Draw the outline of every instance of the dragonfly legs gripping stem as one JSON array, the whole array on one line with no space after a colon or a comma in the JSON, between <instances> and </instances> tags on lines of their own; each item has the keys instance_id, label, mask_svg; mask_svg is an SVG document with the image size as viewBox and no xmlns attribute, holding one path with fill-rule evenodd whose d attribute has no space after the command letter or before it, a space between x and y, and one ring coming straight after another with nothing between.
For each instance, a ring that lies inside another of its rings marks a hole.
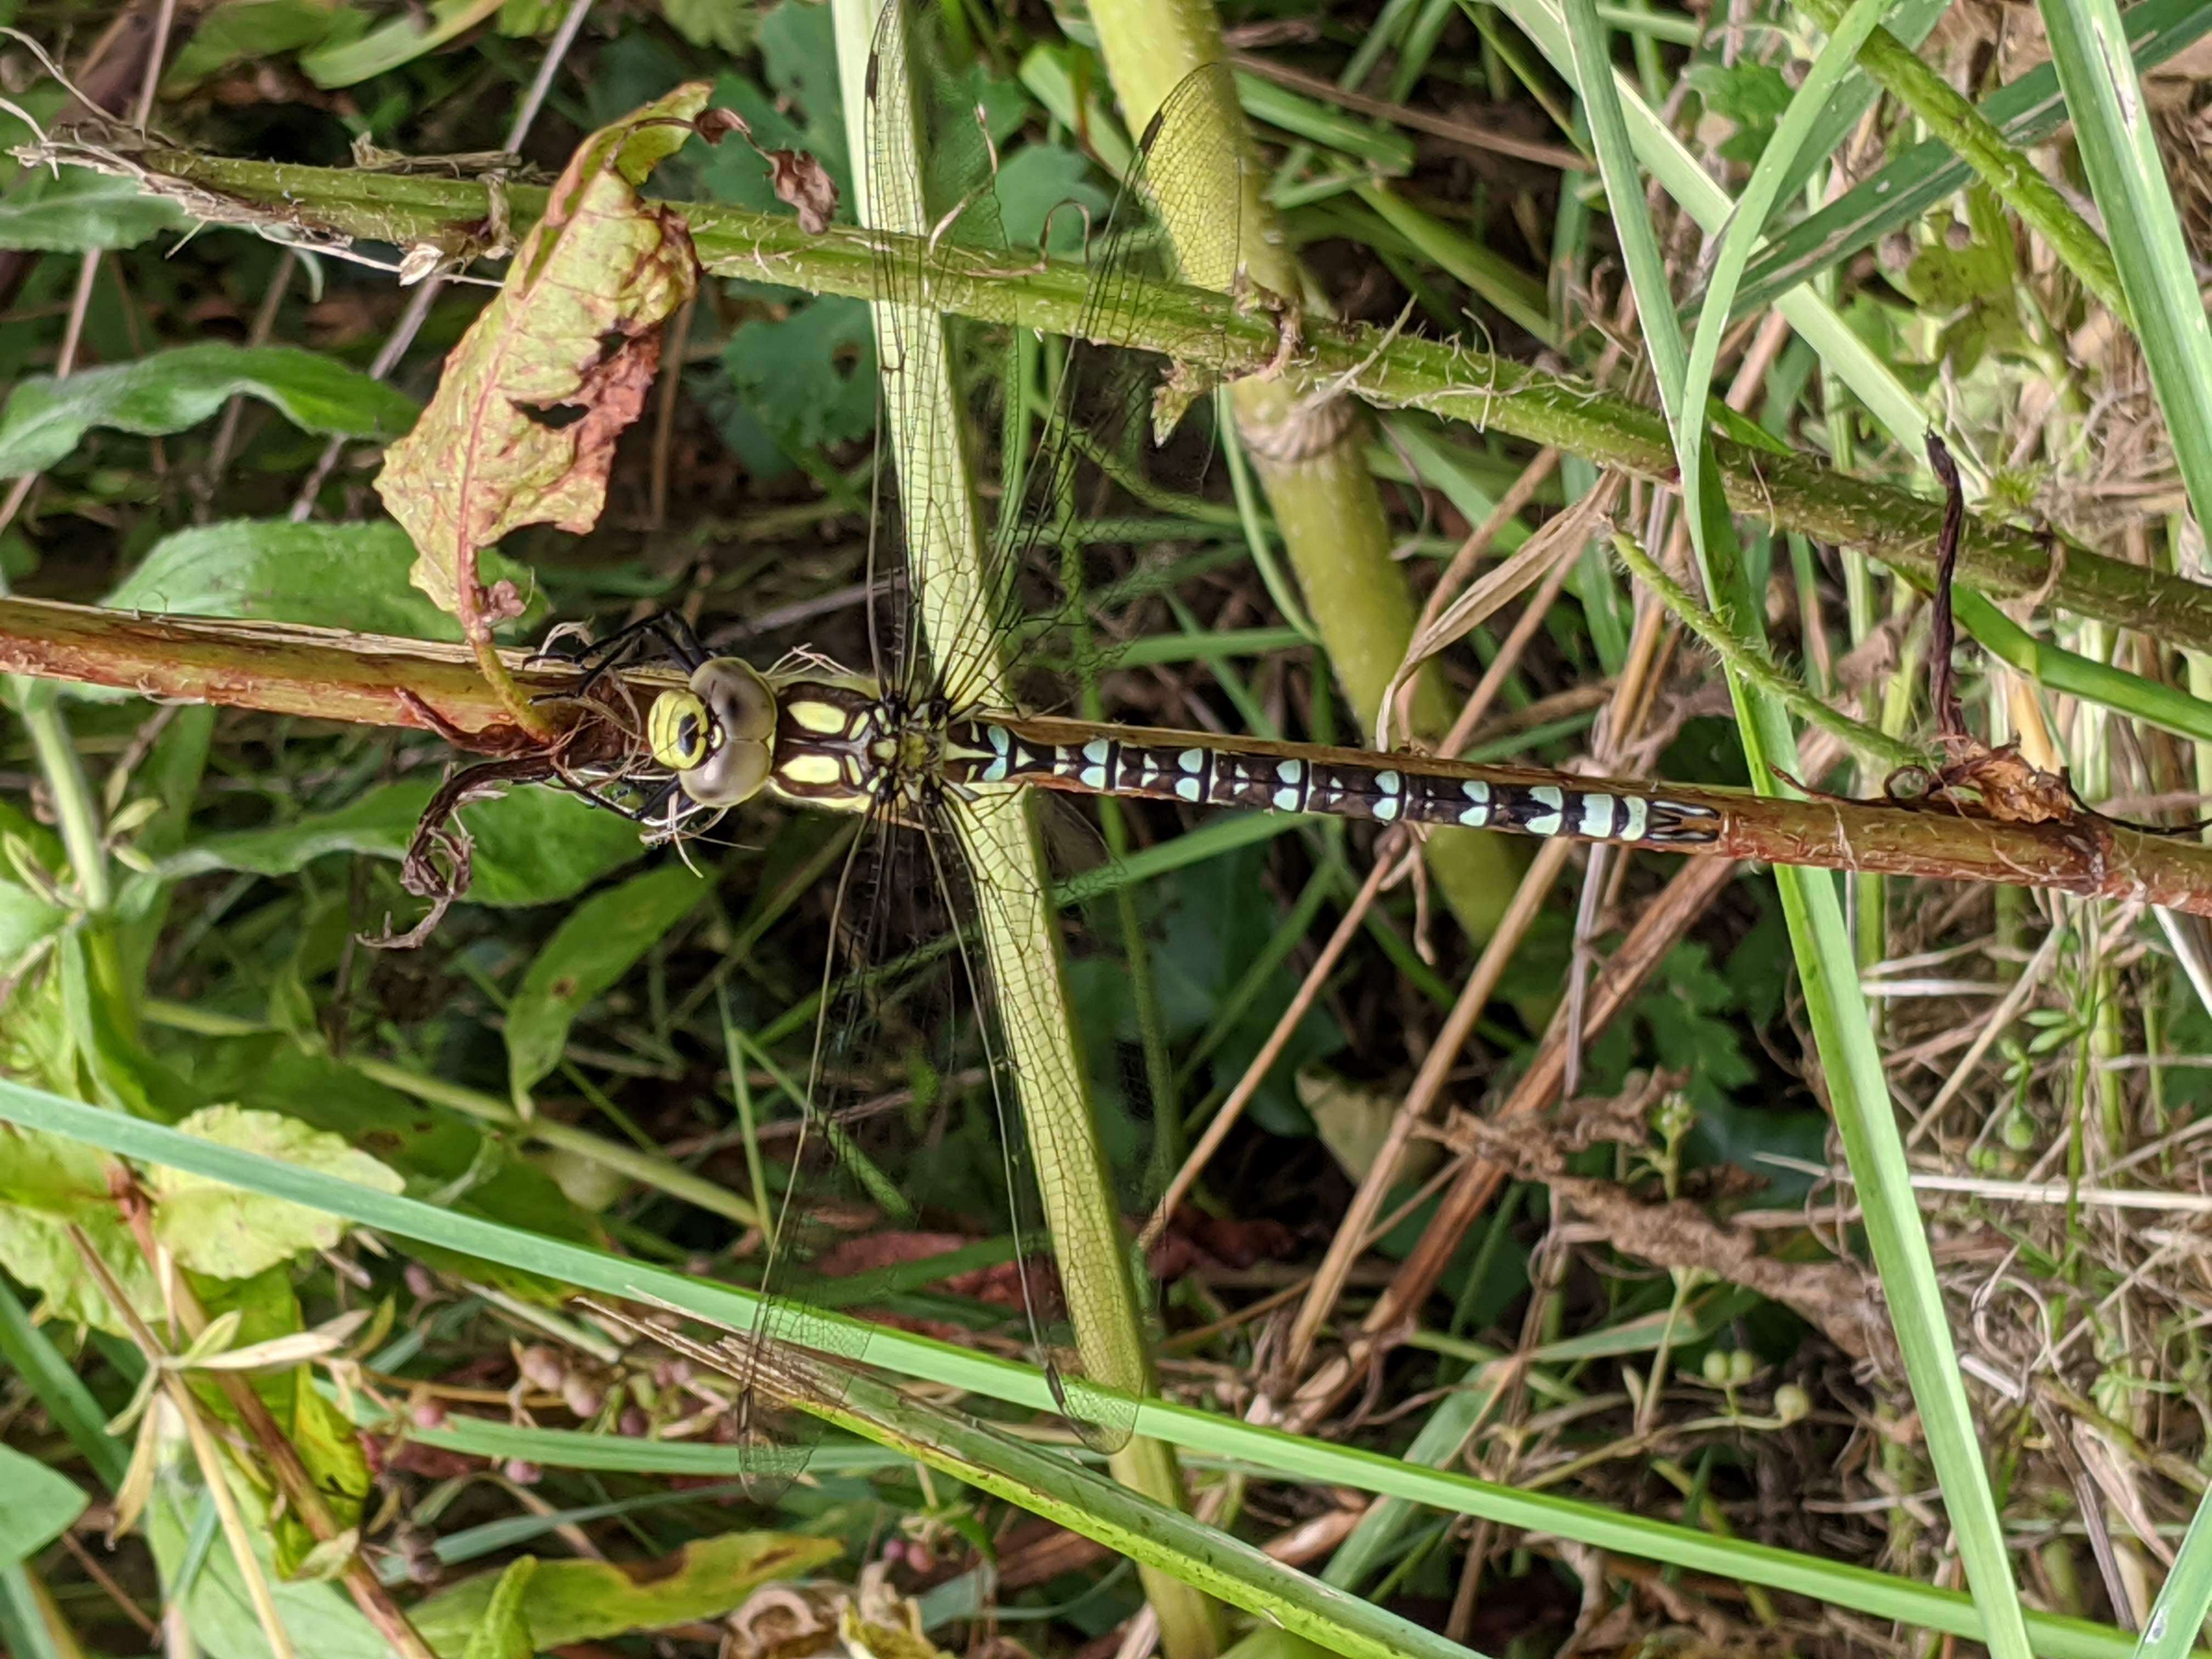
<instances>
[{"instance_id":1,"label":"dragonfly legs gripping stem","mask_svg":"<svg viewBox=\"0 0 2212 1659\"><path fill-rule=\"evenodd\" d=\"M532 655L531 662L557 661L584 671L575 686L533 696L532 702L571 700L584 696L608 673L629 659L648 642L658 642L688 676L711 659L689 622L676 612L655 611L597 641L589 642L574 654L560 650L542 650Z\"/></svg>"}]
</instances>

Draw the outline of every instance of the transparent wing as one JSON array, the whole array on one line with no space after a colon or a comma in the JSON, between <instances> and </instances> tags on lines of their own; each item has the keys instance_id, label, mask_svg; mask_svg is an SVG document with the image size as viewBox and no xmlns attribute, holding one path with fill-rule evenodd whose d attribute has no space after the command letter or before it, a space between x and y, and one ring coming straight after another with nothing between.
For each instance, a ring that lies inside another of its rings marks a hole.
<instances>
[{"instance_id":1,"label":"transparent wing","mask_svg":"<svg viewBox=\"0 0 2212 1659\"><path fill-rule=\"evenodd\" d=\"M872 1289L863 1273L840 1279L840 1245L880 1212L885 1179L874 1137L855 1130L848 1108L866 1096L866 1064L878 1046L873 984L864 975L849 975L834 988L830 980L842 960L872 964L883 956L894 934L893 901L911 852L910 839L872 811L841 870L807 1079L781 1199L775 1204L761 1279L759 1310L748 1339L732 1345L732 1370L741 1382L735 1409L743 1479L755 1502L771 1503L805 1468L822 1429L818 1419L795 1410L757 1373L781 1342L853 1362L861 1358L866 1334L829 1315L830 1309Z\"/></svg>"},{"instance_id":2,"label":"transparent wing","mask_svg":"<svg viewBox=\"0 0 2212 1659\"><path fill-rule=\"evenodd\" d=\"M752 1372L794 1345L837 1362L821 1370L831 1384L866 1356L866 1322L890 1320L954 1340L995 1340L1037 1352L1084 1437L1103 1446L1126 1442L1138 1389L1124 1388L1125 1405L1093 1404L1092 1373L1126 1376L1143 1356L1126 1344L1109 1365L1079 1352L1070 1336L1063 1281L1091 1282L1060 1267L1042 1215L1016 1091L1018 1068L991 1018L993 978L976 941L975 897L958 832L937 819L908 825L875 811L842 875L803 1113L781 1172L760 1311L750 1333L730 1344L730 1365L741 1382L736 1413L744 1480L756 1500L769 1501L806 1468L820 1429L813 1417L790 1411L771 1374ZM1109 1250L1121 1237L1118 1215L1106 1236ZM994 802L1019 822L1019 801ZM1045 1074L1032 1057L1026 1075Z\"/></svg>"},{"instance_id":3,"label":"transparent wing","mask_svg":"<svg viewBox=\"0 0 2212 1659\"><path fill-rule=\"evenodd\" d=\"M941 879L980 920L975 939L961 949L963 975L978 1009L994 1107L997 1114L1022 1294L1032 1343L1063 1415L1092 1449L1111 1453L1127 1443L1150 1374L1146 1346L1126 1312L1136 1304L1129 1239L1093 1132L1088 1083L1068 1002L1055 910L1035 876L1034 804L1024 794L1003 793L943 801L933 847ZM1025 865L1009 851L1030 854Z\"/></svg>"},{"instance_id":4,"label":"transparent wing","mask_svg":"<svg viewBox=\"0 0 2212 1659\"><path fill-rule=\"evenodd\" d=\"M1009 659L1044 654L1035 614L1056 611L1070 586L1061 558L1066 522L1150 471L1172 486L1203 467L1211 445L1188 445L1179 467L1143 453L1156 416L1200 389L1188 376L1121 347L1219 332L1218 323L1176 323L1176 302L1152 285L1172 279L1218 289L1231 286L1243 172L1234 131L1218 118L1237 106L1225 65L1197 70L1162 105L1103 214L1078 203L1046 218L1045 227L1079 222L1091 273L1073 339L1062 356L1025 348L1020 331L1003 331L987 349L974 326L948 321L927 310L936 270L982 249L1000 252L1010 280L1036 266L1037 247L1008 248L996 185L999 154L974 76L946 46L936 8L915 16L895 0L883 13L871 62L866 210L872 222L926 239L878 252L884 428L907 505L902 559L890 511L878 516L872 567L877 586L896 596L897 619L879 634L878 671L887 684L935 690L956 705L1012 702ZM995 414L1007 476L988 529L965 480ZM1199 206L1228 228L1195 266L1182 264L1160 225Z\"/></svg>"},{"instance_id":5,"label":"transparent wing","mask_svg":"<svg viewBox=\"0 0 2212 1659\"><path fill-rule=\"evenodd\" d=\"M1086 258L1092 272L1077 331L1043 406L1042 429L996 525L988 556L999 629L1024 660L1044 656L1054 624L1071 624L1070 607L1081 605L1091 549L1080 544L1116 509L1191 490L1212 453L1211 437L1194 434L1172 448L1168 441L1183 411L1211 383L1184 362L1127 349L1134 341L1177 342L1200 356L1218 349L1218 322L1191 320L1165 283L1226 291L1233 287L1244 166L1236 131L1218 118L1238 108L1228 67L1216 63L1194 70L1171 93L1148 125L1102 227L1087 240ZM1202 252L1186 258L1164 229L1203 212L1228 222Z\"/></svg>"},{"instance_id":6,"label":"transparent wing","mask_svg":"<svg viewBox=\"0 0 2212 1659\"><path fill-rule=\"evenodd\" d=\"M866 222L908 238L877 252L883 423L870 591L886 595L872 628L877 672L884 688L961 707L1014 704L1014 673L1045 656L1053 629L1024 626L1036 611L1067 613L1086 582L1068 526L1134 495L1160 472L1147 444L1162 398L1179 409L1194 387L1121 346L1173 340L1172 319L1204 330L1149 283L1176 277L1220 289L1233 278L1236 220L1244 186L1232 129L1218 124L1236 106L1224 67L1201 70L1166 100L1105 209L1079 214L1091 279L1065 352L1002 331L995 343L932 310L932 289L945 264L989 251L1012 281L1036 265L1037 250L1007 248L997 189L999 149L975 78L946 47L937 9L914 13L896 0L881 15L871 57L862 211ZM1095 1133L1029 806L1013 795L938 802L927 881L959 922L958 975L975 1008L1028 1330L1066 1416L1093 1446L1111 1449L1127 1441L1149 1370L1133 1321L1129 1243ZM1230 220L1217 269L1184 269L1158 226L1158 215L1203 204ZM994 425L1006 478L988 527L969 480ZM1201 471L1210 446L1188 446L1184 470Z\"/></svg>"},{"instance_id":7,"label":"transparent wing","mask_svg":"<svg viewBox=\"0 0 2212 1659\"><path fill-rule=\"evenodd\" d=\"M862 171L863 222L919 241L880 245L875 254L876 318L881 388L876 510L871 544L871 592L884 594L873 628L877 677L884 687L919 690L929 678L926 647L931 614L957 617L981 608L975 577L982 567L983 531L977 516L966 390L956 380L951 325L928 301L936 250L994 237L999 222L988 172L962 186L986 136L971 118L963 125L947 106L945 94L965 78L953 76L933 30L915 30L903 0L888 0L880 15L866 71L867 143ZM963 672L983 674L988 638L969 634L980 655Z\"/></svg>"}]
</instances>

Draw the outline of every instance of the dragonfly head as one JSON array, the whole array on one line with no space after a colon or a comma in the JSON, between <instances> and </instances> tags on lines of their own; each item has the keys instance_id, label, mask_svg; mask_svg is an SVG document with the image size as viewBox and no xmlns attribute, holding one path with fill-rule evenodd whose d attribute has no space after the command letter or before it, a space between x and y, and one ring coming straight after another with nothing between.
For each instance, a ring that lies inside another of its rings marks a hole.
<instances>
[{"instance_id":1,"label":"dragonfly head","mask_svg":"<svg viewBox=\"0 0 2212 1659\"><path fill-rule=\"evenodd\" d=\"M691 674L687 687L660 693L647 713L647 738L653 761L675 775L686 795L702 805L719 808L737 805L761 791L769 774L777 715L775 694L764 677L747 663L734 658L711 658Z\"/></svg>"}]
</instances>

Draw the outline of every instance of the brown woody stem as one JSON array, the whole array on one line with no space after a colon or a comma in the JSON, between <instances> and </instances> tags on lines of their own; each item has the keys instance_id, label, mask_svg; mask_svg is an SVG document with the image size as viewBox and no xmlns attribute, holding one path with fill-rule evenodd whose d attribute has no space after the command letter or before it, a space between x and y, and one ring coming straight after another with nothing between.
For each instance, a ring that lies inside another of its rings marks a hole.
<instances>
[{"instance_id":1,"label":"brown woody stem","mask_svg":"<svg viewBox=\"0 0 2212 1659\"><path fill-rule=\"evenodd\" d=\"M216 702L281 714L435 731L483 752L514 755L544 746L516 726L464 647L329 630L107 611L38 600L0 599L0 671L115 687L166 700ZM2212 915L2212 848L2148 834L2084 811L2057 823L2011 823L1968 816L1939 802L1914 808L1881 803L1785 799L1667 786L1671 794L1725 805L1729 830L1715 853L1765 862L2054 889ZM568 672L521 669L519 690L554 690L574 682Z\"/></svg>"}]
</instances>

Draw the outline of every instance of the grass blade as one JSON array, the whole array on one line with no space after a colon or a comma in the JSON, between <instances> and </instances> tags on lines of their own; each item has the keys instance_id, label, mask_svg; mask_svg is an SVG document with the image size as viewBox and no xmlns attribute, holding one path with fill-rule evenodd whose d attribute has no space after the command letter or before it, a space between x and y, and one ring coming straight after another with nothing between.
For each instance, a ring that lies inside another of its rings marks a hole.
<instances>
[{"instance_id":1,"label":"grass blade","mask_svg":"<svg viewBox=\"0 0 2212 1659\"><path fill-rule=\"evenodd\" d=\"M1828 1601L1875 1618L1983 1640L1982 1614L1966 1596L1897 1577L1408 1462L1401 1459L1282 1432L1189 1407L1148 1399L1139 1419L1139 1431L1193 1452L1267 1471L1272 1478L1349 1486ZM454 1209L382 1192L0 1079L0 1121L60 1134L122 1157L200 1174L252 1193L292 1200L395 1237L454 1250L606 1296L656 1303L737 1331L751 1328L757 1300L744 1290L526 1231ZM857 1347L862 1364L1043 1412L1053 1408L1051 1392L1037 1370L884 1327L866 1326ZM488 1422L470 1426L468 1435L531 1436L528 1450L550 1458L553 1445L575 1447L566 1460L574 1467L735 1476L738 1448L522 1430ZM2036 1652L2049 1659L2130 1659L2132 1636L2087 1620L2036 1613L2028 1618Z\"/></svg>"},{"instance_id":2,"label":"grass blade","mask_svg":"<svg viewBox=\"0 0 2212 1659\"><path fill-rule=\"evenodd\" d=\"M2126 33L2113 0L2069 0L2039 7L2086 174L2102 216L2154 393L2165 417L2174 458L2200 524L2212 521L2212 342L2189 250L2169 186L2145 94L2128 53Z\"/></svg>"},{"instance_id":3,"label":"grass blade","mask_svg":"<svg viewBox=\"0 0 2212 1659\"><path fill-rule=\"evenodd\" d=\"M1953 1346L1834 880L1825 872L1778 867L1775 875L1834 1115L1860 1192L1867 1230L1935 1468L1992 1653L1999 1659L2024 1659L2030 1649L2000 1522ZM1692 356L1684 344L1607 48L1607 32L1592 0L1565 0L1566 29L1589 126L1650 353L1681 459L1683 511L1714 612L1757 645L1760 615L1703 436L1707 382L1692 377ZM1784 705L1732 672L1729 683L1751 776L1761 793L1778 793L1798 769L1794 737ZM1838 38L1842 46L1879 17L1880 0L1864 0ZM1729 301L1718 279L1708 299L1715 335ZM1778 173L1789 162L1776 145L1761 161ZM1748 240L1757 221L1750 219L1737 234ZM1740 260L1718 274L1732 283ZM1750 198L1765 185L1756 173Z\"/></svg>"}]
</instances>

